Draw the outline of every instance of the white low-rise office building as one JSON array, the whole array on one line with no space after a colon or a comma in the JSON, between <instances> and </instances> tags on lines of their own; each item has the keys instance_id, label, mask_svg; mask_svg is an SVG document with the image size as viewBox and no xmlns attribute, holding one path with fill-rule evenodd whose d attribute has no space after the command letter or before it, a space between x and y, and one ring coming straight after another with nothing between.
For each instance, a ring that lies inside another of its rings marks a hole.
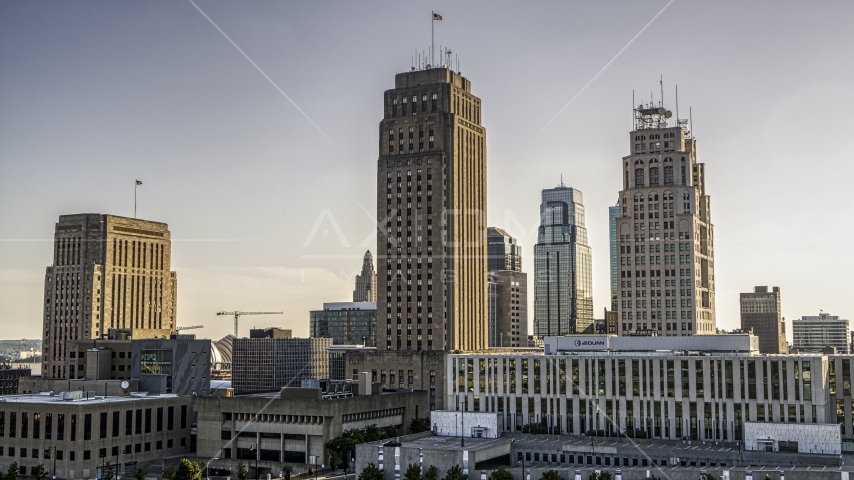
<instances>
[{"instance_id":1,"label":"white low-rise office building","mask_svg":"<svg viewBox=\"0 0 854 480\"><path fill-rule=\"evenodd\" d=\"M839 423L843 440L852 438L851 355L759 355L756 336L734 335L671 337L579 336L545 337L545 353L490 353L452 354L447 357L447 410L497 413L501 431L521 431L525 425L540 424L550 432L577 435L589 434L591 430L606 436L624 435L650 438L743 441L745 422L768 422L810 424Z\"/></svg>"}]
</instances>

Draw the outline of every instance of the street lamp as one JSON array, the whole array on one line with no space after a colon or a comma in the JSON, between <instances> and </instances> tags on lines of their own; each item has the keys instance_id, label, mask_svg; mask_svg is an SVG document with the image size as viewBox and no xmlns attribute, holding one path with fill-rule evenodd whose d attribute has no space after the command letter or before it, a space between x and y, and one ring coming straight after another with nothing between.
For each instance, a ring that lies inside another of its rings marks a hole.
<instances>
[{"instance_id":1,"label":"street lamp","mask_svg":"<svg viewBox=\"0 0 854 480\"><path fill-rule=\"evenodd\" d=\"M256 480L258 480L259 476L258 465L258 447L257 443L251 446L250 447L250 451L254 452L255 454L255 466Z\"/></svg>"}]
</instances>

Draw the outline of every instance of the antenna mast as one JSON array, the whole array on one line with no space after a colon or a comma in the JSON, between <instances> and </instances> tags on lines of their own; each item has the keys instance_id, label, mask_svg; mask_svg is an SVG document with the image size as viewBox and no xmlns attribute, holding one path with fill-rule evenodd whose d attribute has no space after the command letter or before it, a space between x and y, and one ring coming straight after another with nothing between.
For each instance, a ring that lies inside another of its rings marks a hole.
<instances>
[{"instance_id":1,"label":"antenna mast","mask_svg":"<svg viewBox=\"0 0 854 480\"><path fill-rule=\"evenodd\" d=\"M660 103L661 101L660 106L664 107L663 106L663 74L661 74L660 79L661 98ZM677 118L678 120L678 116L677 114Z\"/></svg>"}]
</instances>

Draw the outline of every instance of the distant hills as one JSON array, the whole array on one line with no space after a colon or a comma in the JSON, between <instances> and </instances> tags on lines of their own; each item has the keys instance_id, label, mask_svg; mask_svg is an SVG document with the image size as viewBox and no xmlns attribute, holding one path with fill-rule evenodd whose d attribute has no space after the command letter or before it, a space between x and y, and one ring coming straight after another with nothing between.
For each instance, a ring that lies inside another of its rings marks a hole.
<instances>
[{"instance_id":1,"label":"distant hills","mask_svg":"<svg viewBox=\"0 0 854 480\"><path fill-rule=\"evenodd\" d=\"M0 340L0 355L13 359L18 359L20 356L22 351L34 350L35 354L40 357L42 345L41 339L20 339L16 340Z\"/></svg>"}]
</instances>

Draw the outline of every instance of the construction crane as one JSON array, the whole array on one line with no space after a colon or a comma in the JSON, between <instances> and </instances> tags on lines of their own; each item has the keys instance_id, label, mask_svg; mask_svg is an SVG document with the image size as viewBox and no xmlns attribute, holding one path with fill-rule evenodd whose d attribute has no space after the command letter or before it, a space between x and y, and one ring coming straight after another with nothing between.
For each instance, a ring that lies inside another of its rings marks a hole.
<instances>
[{"instance_id":1,"label":"construction crane","mask_svg":"<svg viewBox=\"0 0 854 480\"><path fill-rule=\"evenodd\" d=\"M217 312L217 315L225 315L234 316L234 334L235 338L238 338L238 321L240 316L247 315L264 315L279 314L283 314L283 312L245 312L239 311L227 312L223 311L221 312Z\"/></svg>"},{"instance_id":2,"label":"construction crane","mask_svg":"<svg viewBox=\"0 0 854 480\"><path fill-rule=\"evenodd\" d=\"M176 328L176 332L179 331L185 330L196 329L204 328L204 325L195 325L193 326L180 326Z\"/></svg>"}]
</instances>

